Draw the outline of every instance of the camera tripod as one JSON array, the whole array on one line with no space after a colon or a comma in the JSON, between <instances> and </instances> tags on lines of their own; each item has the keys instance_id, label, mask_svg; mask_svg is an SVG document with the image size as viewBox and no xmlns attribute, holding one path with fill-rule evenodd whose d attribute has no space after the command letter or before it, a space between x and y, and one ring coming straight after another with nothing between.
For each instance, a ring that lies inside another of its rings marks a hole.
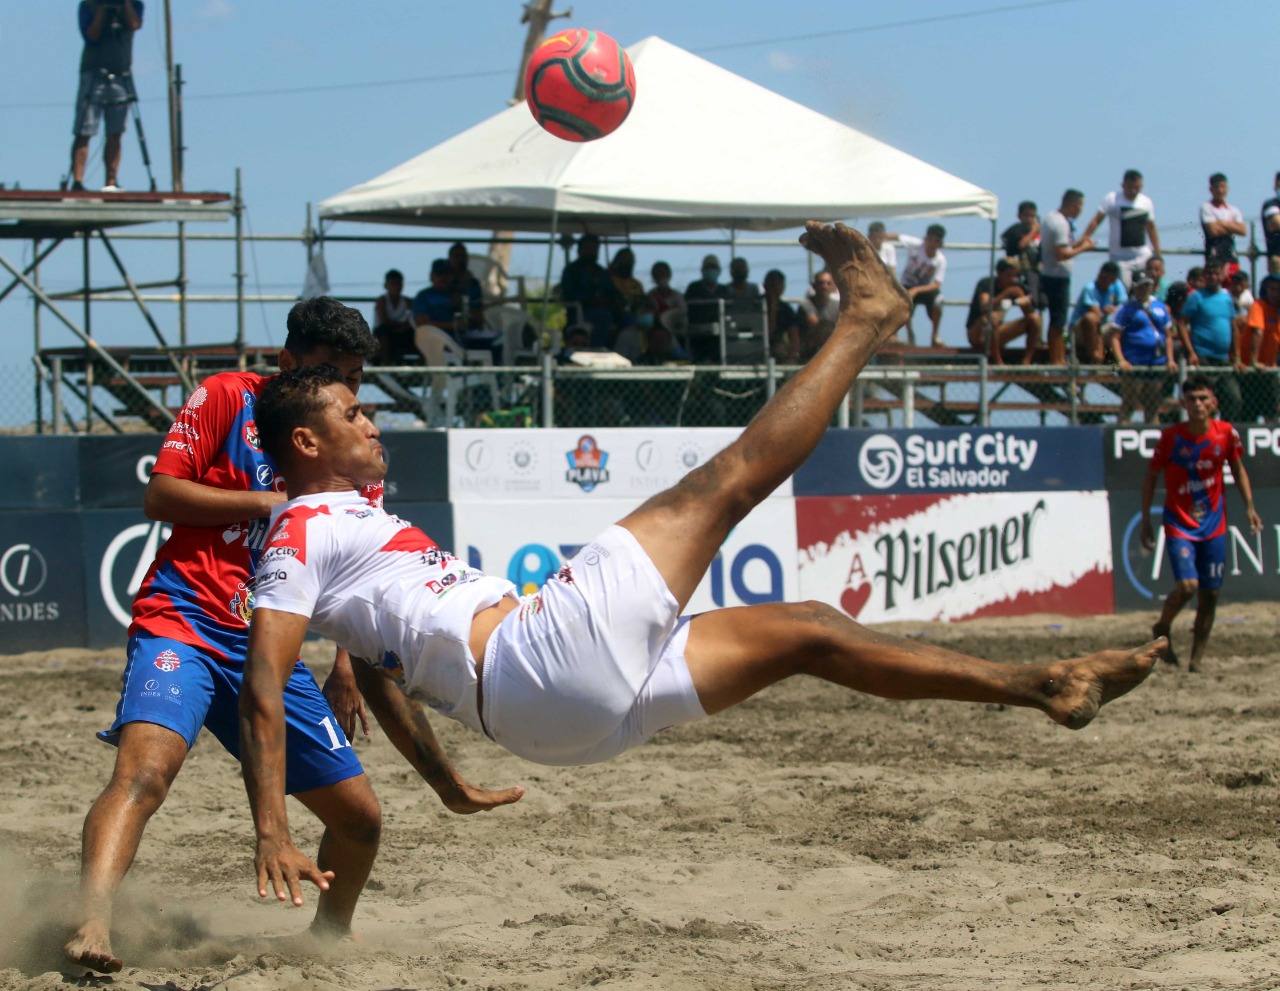
<instances>
[{"instance_id":1,"label":"camera tripod","mask_svg":"<svg viewBox=\"0 0 1280 991\"><path fill-rule=\"evenodd\" d=\"M142 159L147 173L150 192L157 192L157 184L153 173L139 106L139 101L130 70L118 75L125 93L124 102L128 107L134 122ZM69 168L67 175L60 184L61 190L67 190L73 170ZM104 104L104 108L118 106L123 101L111 100ZM99 71L108 83L114 78L115 74Z\"/></svg>"}]
</instances>

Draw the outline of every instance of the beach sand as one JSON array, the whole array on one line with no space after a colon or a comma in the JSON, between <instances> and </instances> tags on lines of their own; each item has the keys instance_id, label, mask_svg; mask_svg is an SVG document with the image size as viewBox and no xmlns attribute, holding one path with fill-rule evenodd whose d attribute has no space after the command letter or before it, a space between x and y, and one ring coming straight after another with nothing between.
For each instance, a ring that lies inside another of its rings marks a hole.
<instances>
[{"instance_id":1,"label":"beach sand","mask_svg":"<svg viewBox=\"0 0 1280 991\"><path fill-rule=\"evenodd\" d=\"M777 687L731 712L662 734L650 744L606 765L560 770L526 764L458 725L434 719L442 741L470 781L495 787L521 783L529 790L520 804L482 816L456 817L444 811L377 729L355 743L384 809L383 846L355 919L360 941L324 946L303 938L315 897L302 910L259 901L253 888L251 822L237 765L207 733L199 740L165 805L153 819L118 906L115 949L127 963L122 973L79 985L123 989L559 989L773 989L1280 988L1280 918L1277 779L1280 774L1280 620L1273 606L1233 604L1223 604L1204 675L1164 666L1080 733L1059 728L1037 712L971 704L877 701L804 678ZM0 782L0 991L66 988L85 973L61 960L84 813L109 776L114 752L92 736L111 722L123 654L71 650L0 657ZM1145 641L1153 616L1145 614L1079 620L1048 617L900 626L896 631L1003 661L1041 660ZM290 803L295 839L313 853L320 834L304 809ZM322 678L332 649L315 643L306 658ZM1189 653L1189 612L1174 631L1182 654Z\"/></svg>"}]
</instances>

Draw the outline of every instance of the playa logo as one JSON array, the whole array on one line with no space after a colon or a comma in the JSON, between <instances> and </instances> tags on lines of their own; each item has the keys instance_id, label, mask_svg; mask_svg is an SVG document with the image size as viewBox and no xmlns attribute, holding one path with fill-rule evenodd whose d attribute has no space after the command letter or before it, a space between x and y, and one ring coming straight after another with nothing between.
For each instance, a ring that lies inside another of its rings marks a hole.
<instances>
[{"instance_id":1,"label":"playa logo","mask_svg":"<svg viewBox=\"0 0 1280 991\"><path fill-rule=\"evenodd\" d=\"M569 466L564 479L579 486L583 492L591 492L599 485L609 482L610 474L607 466L610 454L600 449L595 439L590 435L582 435L574 449L565 453Z\"/></svg>"},{"instance_id":2,"label":"playa logo","mask_svg":"<svg viewBox=\"0 0 1280 991\"><path fill-rule=\"evenodd\" d=\"M162 672L169 673L179 669L181 665L181 657L171 650L164 650L154 660L154 666Z\"/></svg>"},{"instance_id":3,"label":"playa logo","mask_svg":"<svg viewBox=\"0 0 1280 991\"><path fill-rule=\"evenodd\" d=\"M124 628L131 623L130 607L160 544L169 538L171 531L169 526L160 522L134 524L118 533L106 547L99 570L99 587L105 605L113 618ZM132 546L138 543L136 555Z\"/></svg>"}]
</instances>

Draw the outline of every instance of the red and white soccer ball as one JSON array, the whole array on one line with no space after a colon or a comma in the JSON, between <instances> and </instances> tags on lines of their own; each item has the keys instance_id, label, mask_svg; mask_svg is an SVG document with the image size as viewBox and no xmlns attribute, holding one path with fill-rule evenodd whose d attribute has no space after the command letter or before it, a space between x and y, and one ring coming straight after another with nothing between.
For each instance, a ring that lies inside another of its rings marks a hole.
<instances>
[{"instance_id":1,"label":"red and white soccer ball","mask_svg":"<svg viewBox=\"0 0 1280 991\"><path fill-rule=\"evenodd\" d=\"M634 70L626 52L611 36L595 31L572 29L559 33L545 41L532 55L526 68L525 83L526 101L536 121L551 134L564 140L579 142L595 140L611 133L621 125L632 109L636 88Z\"/></svg>"}]
</instances>

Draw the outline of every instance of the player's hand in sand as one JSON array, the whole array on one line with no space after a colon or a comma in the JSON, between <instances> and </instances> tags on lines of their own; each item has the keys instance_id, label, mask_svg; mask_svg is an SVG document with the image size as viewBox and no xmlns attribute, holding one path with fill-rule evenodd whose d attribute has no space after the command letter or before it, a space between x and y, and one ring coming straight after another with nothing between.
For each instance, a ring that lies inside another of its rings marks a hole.
<instances>
[{"instance_id":1,"label":"player's hand in sand","mask_svg":"<svg viewBox=\"0 0 1280 991\"><path fill-rule=\"evenodd\" d=\"M255 854L258 894L260 898L268 898L270 886L279 901L291 900L296 907L303 904L302 881L310 881L323 891L327 891L335 875L333 871L322 871L314 861L296 848L290 840L267 840L259 839Z\"/></svg>"},{"instance_id":2,"label":"player's hand in sand","mask_svg":"<svg viewBox=\"0 0 1280 991\"><path fill-rule=\"evenodd\" d=\"M490 790L473 786L458 778L451 787L441 788L438 793L442 803L449 811L462 815L467 815L479 812L486 812L498 807L518 802L526 791L521 785L499 790Z\"/></svg>"}]
</instances>

